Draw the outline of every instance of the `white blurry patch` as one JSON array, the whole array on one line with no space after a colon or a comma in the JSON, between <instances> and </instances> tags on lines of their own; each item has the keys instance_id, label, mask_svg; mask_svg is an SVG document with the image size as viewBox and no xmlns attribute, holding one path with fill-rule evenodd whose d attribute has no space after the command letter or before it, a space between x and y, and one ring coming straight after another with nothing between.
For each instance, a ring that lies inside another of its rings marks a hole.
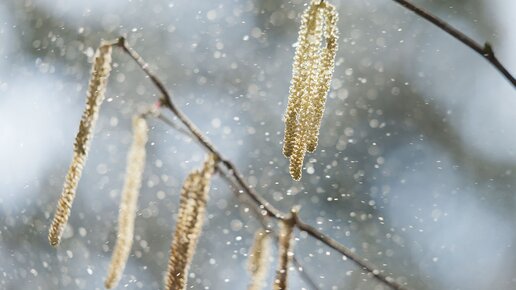
<instances>
[{"instance_id":1,"label":"white blurry patch","mask_svg":"<svg viewBox=\"0 0 516 290\"><path fill-rule=\"evenodd\" d=\"M63 139L63 130L59 129L70 120L70 115L60 108L64 105L62 91L56 88L57 80L39 75L35 78L25 76L9 81L8 89L2 93L0 100L0 176L3 176L0 180L0 196L5 206L6 202L14 202L27 197L18 193L24 188L37 185L39 176L45 168L60 152L56 143Z\"/></svg>"}]
</instances>

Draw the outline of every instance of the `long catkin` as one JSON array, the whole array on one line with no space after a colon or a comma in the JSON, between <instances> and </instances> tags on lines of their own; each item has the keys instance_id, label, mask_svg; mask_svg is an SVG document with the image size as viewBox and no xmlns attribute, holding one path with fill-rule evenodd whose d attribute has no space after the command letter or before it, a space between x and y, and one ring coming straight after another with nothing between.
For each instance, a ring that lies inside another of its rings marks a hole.
<instances>
[{"instance_id":1,"label":"long catkin","mask_svg":"<svg viewBox=\"0 0 516 290\"><path fill-rule=\"evenodd\" d=\"M106 87L111 68L111 55L112 49L110 44L102 43L96 51L89 84L87 94L86 106L81 119L78 133L77 133L74 145L74 152L72 161L65 179L62 193L57 205L56 211L51 225L49 229L49 241L52 246L58 246L60 242L62 233L68 220L78 184L89 149L100 107L103 101Z\"/></svg>"},{"instance_id":2,"label":"long catkin","mask_svg":"<svg viewBox=\"0 0 516 290\"><path fill-rule=\"evenodd\" d=\"M146 153L145 146L148 139L148 127L146 121L143 117L138 116L133 118L133 141L127 157L127 165L125 179L119 211L118 231L117 238L107 276L105 280L105 287L109 289L116 287L121 277L131 250L133 239L134 227L134 223L138 197L141 186L143 170L144 170Z\"/></svg>"},{"instance_id":3,"label":"long catkin","mask_svg":"<svg viewBox=\"0 0 516 290\"><path fill-rule=\"evenodd\" d=\"M268 266L268 262L270 254L270 244L269 237L266 231L261 230L256 233L254 238L254 242L250 251L248 262L248 270L252 277L249 285L247 290L259 290L263 289L265 285L265 281L267 274Z\"/></svg>"},{"instance_id":4,"label":"long catkin","mask_svg":"<svg viewBox=\"0 0 516 290\"><path fill-rule=\"evenodd\" d=\"M297 120L299 113L299 106L303 96L304 92L303 84L307 79L309 72L305 67L309 54L309 42L310 32L309 27L313 21L315 14L317 10L315 5L310 5L303 15L298 37L297 46L293 66L293 74L289 91L289 99L285 117L285 135L284 139L283 152L286 157L291 157L294 147L295 136L297 128Z\"/></svg>"},{"instance_id":5,"label":"long catkin","mask_svg":"<svg viewBox=\"0 0 516 290\"><path fill-rule=\"evenodd\" d=\"M285 133L283 149L284 155L290 159L289 171L294 180L301 180L303 162L306 151L313 152L317 145L320 124L323 114L325 102L332 76L335 56L337 49L338 30L336 25L337 17L335 7L326 1L313 0L303 14L293 66L293 74L289 94L289 99L285 116Z\"/></svg>"},{"instance_id":6,"label":"long catkin","mask_svg":"<svg viewBox=\"0 0 516 290\"><path fill-rule=\"evenodd\" d=\"M184 182L181 193L179 209L174 236L173 236L166 278L165 279L165 289L170 290L182 290L186 289L188 277L189 267L196 250L197 243L201 233L204 220L206 206L211 179L215 168L215 164L216 160L214 155L210 154L204 163L202 169L191 172Z\"/></svg>"},{"instance_id":7,"label":"long catkin","mask_svg":"<svg viewBox=\"0 0 516 290\"><path fill-rule=\"evenodd\" d=\"M290 173L294 180L300 180L302 172L302 166L306 150L306 146L311 117L314 109L312 102L313 95L318 91L318 76L317 74L319 65L320 45L322 38L322 14L320 9L315 9L315 13L312 17L309 26L310 36L308 40L309 44L307 54L307 60L305 63L305 68L307 71L307 78L303 84L304 87L302 88L303 94L299 107L298 127L297 128L294 140L294 150L290 158ZM315 7L319 8L319 4Z\"/></svg>"},{"instance_id":8,"label":"long catkin","mask_svg":"<svg viewBox=\"0 0 516 290\"><path fill-rule=\"evenodd\" d=\"M324 34L326 44L321 53L320 65L318 69L318 91L314 94L313 99L314 113L312 116L311 123L309 127L309 134L307 142L307 152L314 152L317 146L320 127L327 95L329 90L334 69L335 56L338 48L338 29L337 27L338 15L334 6L327 3L324 8L325 27Z\"/></svg>"},{"instance_id":9,"label":"long catkin","mask_svg":"<svg viewBox=\"0 0 516 290\"><path fill-rule=\"evenodd\" d=\"M287 290L288 274L288 269L292 254L291 253L293 232L294 228L294 224L289 221L281 221L280 226L279 247L278 249L279 261L274 282L273 289L276 290Z\"/></svg>"}]
</instances>

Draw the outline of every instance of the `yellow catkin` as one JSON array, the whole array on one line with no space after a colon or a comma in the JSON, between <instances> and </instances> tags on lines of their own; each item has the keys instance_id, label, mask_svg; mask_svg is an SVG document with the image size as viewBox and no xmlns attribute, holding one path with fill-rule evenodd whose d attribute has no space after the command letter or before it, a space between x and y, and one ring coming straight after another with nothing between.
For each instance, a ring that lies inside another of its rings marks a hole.
<instances>
[{"instance_id":1,"label":"yellow catkin","mask_svg":"<svg viewBox=\"0 0 516 290\"><path fill-rule=\"evenodd\" d=\"M86 106L81 119L78 133L77 133L74 145L74 152L72 162L67 173L61 196L59 200L53 220L49 230L49 241L52 246L58 246L60 242L62 233L68 220L78 184L82 171L89 149L100 107L104 99L104 95L111 67L111 55L112 49L110 44L101 43L101 45L96 52L93 65L88 89Z\"/></svg>"},{"instance_id":2,"label":"yellow catkin","mask_svg":"<svg viewBox=\"0 0 516 290\"><path fill-rule=\"evenodd\" d=\"M250 251L248 263L248 270L252 277L249 285L248 290L259 290L263 289L265 285L265 281L267 274L268 266L268 262L270 254L270 243L268 234L264 230L260 230L255 234L254 241L253 245Z\"/></svg>"},{"instance_id":3,"label":"yellow catkin","mask_svg":"<svg viewBox=\"0 0 516 290\"><path fill-rule=\"evenodd\" d=\"M318 73L318 90L313 97L314 114L312 116L307 144L307 151L314 152L317 146L318 140L318 136L325 105L326 99L330 86L334 68L334 63L336 52L338 48L338 30L337 26L338 16L335 7L327 2L324 2L325 29L324 34L326 45L323 49L321 55L320 65Z\"/></svg>"},{"instance_id":4,"label":"yellow catkin","mask_svg":"<svg viewBox=\"0 0 516 290\"><path fill-rule=\"evenodd\" d=\"M320 6L322 5L315 1L310 4L316 7L314 14L310 17L309 30L307 58L304 64L304 68L307 72L307 78L303 83L303 93L299 108L298 127L295 133L294 145L292 154L290 158L290 171L291 175L294 180L300 180L302 171L303 162L306 150L307 138L309 132L310 120L313 113L313 108L312 99L319 88L318 77L317 72L320 65L320 46L322 41L323 15Z\"/></svg>"},{"instance_id":5,"label":"yellow catkin","mask_svg":"<svg viewBox=\"0 0 516 290\"><path fill-rule=\"evenodd\" d=\"M298 118L301 101L305 90L304 84L308 76L309 72L305 67L307 61L309 56L309 42L310 32L309 28L317 10L315 5L310 5L307 10L303 13L302 18L293 65L293 74L289 91L289 97L287 109L285 115L285 135L284 139L283 152L286 157L290 157L293 151L295 135L298 125L297 117Z\"/></svg>"},{"instance_id":6,"label":"yellow catkin","mask_svg":"<svg viewBox=\"0 0 516 290\"><path fill-rule=\"evenodd\" d=\"M216 160L214 156L210 154L204 164L202 170L195 170L188 175L183 185L181 193L179 209L174 236L172 241L166 279L165 277L165 289L170 290L186 290L189 267L195 252L196 246L201 233L204 220L206 206L211 179L214 172Z\"/></svg>"},{"instance_id":7,"label":"yellow catkin","mask_svg":"<svg viewBox=\"0 0 516 290\"><path fill-rule=\"evenodd\" d=\"M312 0L308 8L304 11L298 38L298 42L293 67L293 74L289 94L289 100L285 116L285 133L283 149L284 155L290 159L290 174L294 180L301 180L303 162L306 151L313 152L317 145L319 129L324 110L325 102L332 76L337 45L338 32L336 27L337 17L335 7L326 1ZM321 47L324 42L325 46Z\"/></svg>"},{"instance_id":8,"label":"yellow catkin","mask_svg":"<svg viewBox=\"0 0 516 290\"><path fill-rule=\"evenodd\" d=\"M135 214L137 206L137 202L142 180L142 176L145 164L145 159L146 153L145 146L148 139L148 127L144 118L138 116L133 118L133 141L127 157L127 165L125 179L119 211L118 234L107 276L105 280L105 287L109 289L116 287L121 277L131 250L133 239Z\"/></svg>"},{"instance_id":9,"label":"yellow catkin","mask_svg":"<svg viewBox=\"0 0 516 290\"><path fill-rule=\"evenodd\" d=\"M278 252L279 260L273 287L274 290L287 290L288 274L288 269L289 265L292 255L291 251L292 245L292 240L294 225L290 220L280 222L280 231Z\"/></svg>"}]
</instances>

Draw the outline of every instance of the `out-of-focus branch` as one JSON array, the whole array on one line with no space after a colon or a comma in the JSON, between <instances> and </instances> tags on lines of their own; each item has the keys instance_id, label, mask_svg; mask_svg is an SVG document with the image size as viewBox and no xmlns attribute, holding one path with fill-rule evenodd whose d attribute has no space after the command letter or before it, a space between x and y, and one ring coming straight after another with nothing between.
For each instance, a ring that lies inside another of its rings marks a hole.
<instances>
[{"instance_id":1,"label":"out-of-focus branch","mask_svg":"<svg viewBox=\"0 0 516 290\"><path fill-rule=\"evenodd\" d=\"M411 11L430 22L475 51L489 62L516 88L516 80L504 65L499 61L494 52L491 45L487 42L483 45L477 42L459 30L455 28L436 16L425 10L416 6L407 0L391 0L396 2L405 8Z\"/></svg>"},{"instance_id":2,"label":"out-of-focus branch","mask_svg":"<svg viewBox=\"0 0 516 290\"><path fill-rule=\"evenodd\" d=\"M231 161L225 158L203 134L197 127L175 104L172 99L171 95L156 75L152 73L147 64L140 55L127 44L125 38L120 37L115 45L123 49L140 67L163 96L162 102L161 106L171 111L199 145L209 152L215 155L219 163L225 167L218 171L234 183L234 184L256 204L261 215L270 217L278 220L293 222L296 227L340 253L349 259L362 269L370 273L377 279L383 283L396 290L405 288L390 277L384 274L377 268L362 258L342 244L333 239L319 230L305 223L297 216L292 220L291 215L283 212L276 208L247 184L242 175Z\"/></svg>"}]
</instances>

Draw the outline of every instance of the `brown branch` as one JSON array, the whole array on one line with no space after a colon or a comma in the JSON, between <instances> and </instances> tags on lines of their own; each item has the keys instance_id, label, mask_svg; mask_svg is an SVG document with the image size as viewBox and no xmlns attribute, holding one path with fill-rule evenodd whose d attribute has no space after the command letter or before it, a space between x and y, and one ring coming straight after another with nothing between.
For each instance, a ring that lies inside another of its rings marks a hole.
<instances>
[{"instance_id":1,"label":"brown branch","mask_svg":"<svg viewBox=\"0 0 516 290\"><path fill-rule=\"evenodd\" d=\"M265 219L267 217L262 214L254 204L250 204L249 200L244 197L237 189L239 187L235 180L229 177L229 175L223 173L224 171L220 164L217 163L216 170L225 181L230 184L233 190L232 191L235 195L242 203L247 204L260 223L263 228L270 231L277 244L279 238L276 232L272 231L268 225ZM304 267L298 259L294 253L292 258L295 268L298 272L303 280L314 290L318 290L320 289L315 282L305 270L304 272ZM184 135L189 138L194 138L190 132L179 126L175 123L158 112L153 114L151 114L160 120L180 133Z\"/></svg>"},{"instance_id":2,"label":"brown branch","mask_svg":"<svg viewBox=\"0 0 516 290\"><path fill-rule=\"evenodd\" d=\"M238 199L243 203L247 204L260 223L263 229L269 230L277 245L279 238L277 233L270 229L268 224L265 219L267 216L262 215L257 207L253 204L249 204L249 200L244 198L245 196L241 195L239 191L237 190L238 186L234 180L225 174L221 173L220 176L227 182L233 186L233 192ZM294 254L292 258L295 268L298 272L303 280L314 290L318 290L320 289L315 282L305 270L304 272L304 267L295 254ZM222 168L221 169L219 164L216 171L221 172Z\"/></svg>"},{"instance_id":3,"label":"brown branch","mask_svg":"<svg viewBox=\"0 0 516 290\"><path fill-rule=\"evenodd\" d=\"M516 88L516 80L502 63L497 58L490 44L487 42L483 45L477 42L457 29L453 27L438 17L423 9L418 7L406 0L392 0L407 9L430 22L475 51L489 62Z\"/></svg>"},{"instance_id":4,"label":"brown branch","mask_svg":"<svg viewBox=\"0 0 516 290\"><path fill-rule=\"evenodd\" d=\"M163 96L162 106L170 110L186 128L200 145L216 156L219 162L227 169L220 172L234 179L239 188L257 204L262 215L271 217L278 220L284 221L288 220L290 215L283 212L276 208L266 200L247 184L234 164L223 156L195 125L174 103L171 96L163 84L156 75L151 72L147 64L139 54L127 45L125 38L120 37L116 44L134 60L157 88ZM300 230L305 231L314 238L320 241L348 258L358 266L368 272L372 273L375 278L392 288L397 290L405 288L391 278L385 275L376 267L360 257L343 245L317 229L305 223L298 217L294 219L295 225Z\"/></svg>"}]
</instances>

